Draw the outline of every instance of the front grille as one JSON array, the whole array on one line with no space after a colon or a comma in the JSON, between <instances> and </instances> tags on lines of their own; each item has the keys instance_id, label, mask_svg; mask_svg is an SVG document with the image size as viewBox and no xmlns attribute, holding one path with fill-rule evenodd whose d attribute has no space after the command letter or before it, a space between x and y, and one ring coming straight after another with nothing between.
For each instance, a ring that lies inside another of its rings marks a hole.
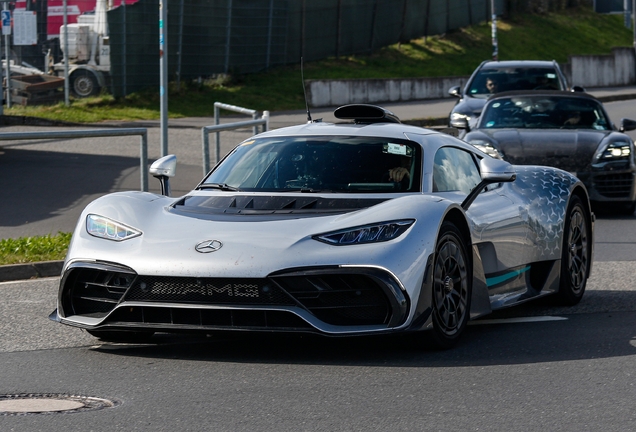
<instances>
[{"instance_id":1,"label":"front grille","mask_svg":"<svg viewBox=\"0 0 636 432\"><path fill-rule=\"evenodd\" d=\"M598 193L609 198L629 198L631 193L633 180L634 176L630 173L624 173L611 174L594 175L594 185Z\"/></svg>"},{"instance_id":2,"label":"front grille","mask_svg":"<svg viewBox=\"0 0 636 432\"><path fill-rule=\"evenodd\" d=\"M297 330L306 331L312 327L292 312L264 310L203 309L199 308L147 307L136 307L123 307L118 309L107 319L106 323L112 326L130 324L149 324L160 327L165 324L166 328L181 327L188 329L248 329L257 330L272 329L292 331Z\"/></svg>"},{"instance_id":3,"label":"front grille","mask_svg":"<svg viewBox=\"0 0 636 432\"><path fill-rule=\"evenodd\" d=\"M361 274L323 274L319 275L310 275L288 276L274 278L285 290L314 315L322 321L334 325L374 325L387 324L391 316L391 307L387 297L379 283L374 278Z\"/></svg>"},{"instance_id":4,"label":"front grille","mask_svg":"<svg viewBox=\"0 0 636 432\"><path fill-rule=\"evenodd\" d=\"M73 269L64 277L64 295L62 299L63 308L67 314L74 314L95 317L103 317L113 309L120 300L135 278L134 274L125 272L83 267L78 267Z\"/></svg>"},{"instance_id":5,"label":"front grille","mask_svg":"<svg viewBox=\"0 0 636 432\"><path fill-rule=\"evenodd\" d=\"M237 279L203 278L161 277L139 276L125 297L125 301L140 301L201 304L212 305L225 305L229 304L238 305L295 305L296 303L278 287L266 279Z\"/></svg>"}]
</instances>

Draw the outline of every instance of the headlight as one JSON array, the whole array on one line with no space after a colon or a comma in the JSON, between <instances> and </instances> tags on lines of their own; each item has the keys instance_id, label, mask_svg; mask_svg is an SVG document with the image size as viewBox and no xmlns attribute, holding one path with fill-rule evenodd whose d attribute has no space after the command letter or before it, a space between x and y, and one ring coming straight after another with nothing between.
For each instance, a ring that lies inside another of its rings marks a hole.
<instances>
[{"instance_id":1,"label":"headlight","mask_svg":"<svg viewBox=\"0 0 636 432\"><path fill-rule=\"evenodd\" d=\"M489 142L485 140L472 140L468 142L481 151L487 154L492 157L503 160L503 154L497 149Z\"/></svg>"},{"instance_id":2,"label":"headlight","mask_svg":"<svg viewBox=\"0 0 636 432\"><path fill-rule=\"evenodd\" d=\"M369 225L361 226L313 236L313 239L326 243L334 245L345 245L360 244L389 241L398 237L404 233L416 220L411 219L392 221Z\"/></svg>"},{"instance_id":3,"label":"headlight","mask_svg":"<svg viewBox=\"0 0 636 432\"><path fill-rule=\"evenodd\" d=\"M611 161L630 160L632 153L632 143L624 141L616 141L609 144L600 148L596 153L594 157L594 163Z\"/></svg>"},{"instance_id":4,"label":"headlight","mask_svg":"<svg viewBox=\"0 0 636 432\"><path fill-rule=\"evenodd\" d=\"M88 233L93 236L115 241L122 241L142 235L141 231L138 230L108 218L93 214L88 214L86 221L86 229Z\"/></svg>"}]
</instances>

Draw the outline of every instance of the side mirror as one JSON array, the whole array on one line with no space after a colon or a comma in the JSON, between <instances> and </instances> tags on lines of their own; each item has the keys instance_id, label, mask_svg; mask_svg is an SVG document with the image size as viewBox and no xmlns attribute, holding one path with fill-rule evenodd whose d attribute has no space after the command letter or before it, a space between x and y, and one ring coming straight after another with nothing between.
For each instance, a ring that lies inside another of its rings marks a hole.
<instances>
[{"instance_id":1,"label":"side mirror","mask_svg":"<svg viewBox=\"0 0 636 432\"><path fill-rule=\"evenodd\" d=\"M583 87L579 86L573 86L571 89L572 92L585 92L585 89Z\"/></svg>"},{"instance_id":2,"label":"side mirror","mask_svg":"<svg viewBox=\"0 0 636 432\"><path fill-rule=\"evenodd\" d=\"M622 118L620 124L620 129L619 127L620 132L630 131L636 129L636 121L630 119Z\"/></svg>"},{"instance_id":3,"label":"side mirror","mask_svg":"<svg viewBox=\"0 0 636 432\"><path fill-rule=\"evenodd\" d=\"M169 178L175 176L177 159L175 155L167 155L155 161L151 166L149 170L149 173L160 181L161 187L161 192L163 195L170 196L171 191L169 182Z\"/></svg>"},{"instance_id":4,"label":"side mirror","mask_svg":"<svg viewBox=\"0 0 636 432\"><path fill-rule=\"evenodd\" d=\"M448 94L452 96L460 98L461 97L460 90L460 86L454 86L448 90Z\"/></svg>"},{"instance_id":5,"label":"side mirror","mask_svg":"<svg viewBox=\"0 0 636 432\"><path fill-rule=\"evenodd\" d=\"M464 116L460 117L456 115L456 118L451 118L450 125L451 127L459 129L465 129L463 130L469 131L469 124L468 119Z\"/></svg>"},{"instance_id":6,"label":"side mirror","mask_svg":"<svg viewBox=\"0 0 636 432\"><path fill-rule=\"evenodd\" d=\"M508 162L494 158L483 158L480 162L480 166L482 182L487 181L490 185L491 183L506 182L513 182L516 178L516 173L512 165Z\"/></svg>"},{"instance_id":7,"label":"side mirror","mask_svg":"<svg viewBox=\"0 0 636 432\"><path fill-rule=\"evenodd\" d=\"M464 210L467 210L484 188L490 184L504 182L513 182L516 178L516 173L512 165L505 161L498 159L487 157L480 160L481 181L468 195L461 205Z\"/></svg>"}]
</instances>

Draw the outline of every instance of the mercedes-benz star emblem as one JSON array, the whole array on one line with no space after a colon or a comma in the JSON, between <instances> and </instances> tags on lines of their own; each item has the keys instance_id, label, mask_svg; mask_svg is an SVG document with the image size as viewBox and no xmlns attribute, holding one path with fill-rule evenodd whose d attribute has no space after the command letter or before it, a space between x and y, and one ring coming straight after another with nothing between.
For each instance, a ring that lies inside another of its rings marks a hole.
<instances>
[{"instance_id":1,"label":"mercedes-benz star emblem","mask_svg":"<svg viewBox=\"0 0 636 432\"><path fill-rule=\"evenodd\" d=\"M196 251L202 253L207 253L214 252L218 250L223 246L222 242L221 242L217 240L207 240L202 242L201 242L196 245L195 248Z\"/></svg>"}]
</instances>

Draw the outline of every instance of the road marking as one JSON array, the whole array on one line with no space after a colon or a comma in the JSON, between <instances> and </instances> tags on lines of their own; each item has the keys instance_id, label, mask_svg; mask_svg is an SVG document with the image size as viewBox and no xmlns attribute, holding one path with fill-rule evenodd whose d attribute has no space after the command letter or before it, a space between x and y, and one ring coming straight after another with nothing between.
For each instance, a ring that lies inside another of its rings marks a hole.
<instances>
[{"instance_id":1,"label":"road marking","mask_svg":"<svg viewBox=\"0 0 636 432\"><path fill-rule=\"evenodd\" d=\"M486 325L497 324L520 323L540 322L555 321L559 321L566 320L569 318L554 316L538 316L536 317L523 317L503 319L478 320L469 322L468 325Z\"/></svg>"}]
</instances>

